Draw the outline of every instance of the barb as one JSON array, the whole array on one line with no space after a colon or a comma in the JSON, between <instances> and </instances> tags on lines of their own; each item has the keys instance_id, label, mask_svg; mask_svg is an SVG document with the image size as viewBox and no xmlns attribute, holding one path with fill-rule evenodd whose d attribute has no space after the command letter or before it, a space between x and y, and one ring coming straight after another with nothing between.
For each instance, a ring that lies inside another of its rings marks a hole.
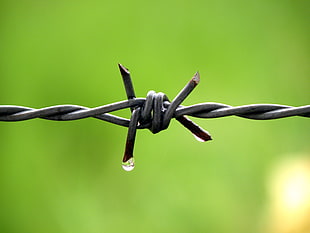
<instances>
[{"instance_id":1,"label":"barb","mask_svg":"<svg viewBox=\"0 0 310 233\"><path fill-rule=\"evenodd\" d=\"M76 105L59 105L38 109L20 106L10 105L0 105L0 121L20 121L38 118L50 120L63 121L76 120L91 117L95 118L128 128L128 132L124 157L122 167L128 171L134 169L133 153L136 129L148 129L153 133L157 133L168 128L170 122L172 118L176 118L181 124L193 133L196 138L201 141L207 141L212 139L209 133L187 118L185 115L200 118L216 118L230 116L236 116L250 119L263 120L277 119L287 117L297 116L310 118L310 105L295 107L285 105L269 104L254 104L234 107L229 105L211 102L201 103L189 106L182 106L181 104L184 100L193 90L198 84L200 80L198 71L189 82L171 102L164 93L157 93L153 91L149 91L146 98L136 98L132 82L129 71L119 63L119 68L122 76L127 98L126 100L92 108ZM131 119L123 118L109 113L126 108L130 108L132 113Z\"/></svg>"}]
</instances>

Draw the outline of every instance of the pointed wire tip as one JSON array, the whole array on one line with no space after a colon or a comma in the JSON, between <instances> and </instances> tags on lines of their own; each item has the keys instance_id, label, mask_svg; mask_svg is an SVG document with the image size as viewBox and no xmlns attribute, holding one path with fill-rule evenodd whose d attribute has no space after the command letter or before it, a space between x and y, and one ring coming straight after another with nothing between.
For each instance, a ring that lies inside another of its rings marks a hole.
<instances>
[{"instance_id":1,"label":"pointed wire tip","mask_svg":"<svg viewBox=\"0 0 310 233\"><path fill-rule=\"evenodd\" d=\"M208 135L205 135L203 139L205 141L209 141L214 139L210 136L212 135L206 134Z\"/></svg>"},{"instance_id":2,"label":"pointed wire tip","mask_svg":"<svg viewBox=\"0 0 310 233\"><path fill-rule=\"evenodd\" d=\"M208 132L201 128L199 131L195 131L194 133L192 132L195 137L198 141L204 142L212 140L211 136ZM198 127L200 128L199 125Z\"/></svg>"},{"instance_id":3,"label":"pointed wire tip","mask_svg":"<svg viewBox=\"0 0 310 233\"><path fill-rule=\"evenodd\" d=\"M192 80L196 85L200 82L200 76L198 70L193 77Z\"/></svg>"},{"instance_id":4,"label":"pointed wire tip","mask_svg":"<svg viewBox=\"0 0 310 233\"><path fill-rule=\"evenodd\" d=\"M129 74L130 73L128 69L123 66L122 64L118 63L119 68L122 74Z\"/></svg>"}]
</instances>

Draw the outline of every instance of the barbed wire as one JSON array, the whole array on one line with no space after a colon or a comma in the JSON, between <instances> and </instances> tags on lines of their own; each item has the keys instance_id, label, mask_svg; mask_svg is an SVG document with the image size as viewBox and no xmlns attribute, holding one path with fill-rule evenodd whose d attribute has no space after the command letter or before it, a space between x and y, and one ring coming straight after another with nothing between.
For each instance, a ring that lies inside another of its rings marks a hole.
<instances>
[{"instance_id":1,"label":"barbed wire","mask_svg":"<svg viewBox=\"0 0 310 233\"><path fill-rule=\"evenodd\" d=\"M60 121L66 121L75 120L92 117L118 125L128 127L128 131L125 152L123 159L123 168L126 170L132 170L134 166L133 153L136 129L142 129L146 128L150 129L152 133L157 133L162 130L167 129L172 118L177 119L181 124L192 132L196 137L202 141L206 141L211 140L211 135L185 116L186 115L199 118L216 118L230 116L234 115L240 117L258 120L265 120L276 119L295 116L305 117L310 118L310 105L296 107L284 105L272 104L254 104L234 107L229 105L211 102L201 103L189 106L182 106L181 103L192 91L196 87L200 80L198 71L189 82L171 102L165 94L160 92L149 91L146 98L136 98L129 71L126 68L119 64L128 100L113 103L93 108L76 105L59 105L36 109L22 106L8 105L0 105L0 121L20 121L38 118ZM126 108L130 108L132 113L131 119L123 118L109 113Z\"/></svg>"},{"instance_id":2,"label":"barbed wire","mask_svg":"<svg viewBox=\"0 0 310 233\"><path fill-rule=\"evenodd\" d=\"M107 113L127 108L138 108L136 107L146 108L145 103L147 98L136 98L132 100L126 100L93 108L76 105L59 105L36 109L22 106L8 105L0 105L0 121L22 121L37 118L58 121L69 121L92 117L118 125L128 127L131 120ZM229 105L219 103L207 102L188 106L180 106L176 109L172 119L183 115L187 115L199 118L217 118L231 116L235 116L257 120L268 120L296 116L305 117L310 118L310 105L295 107L285 105L271 104L253 104L233 107ZM151 124L142 124L138 125L138 129L148 128ZM164 113L167 108L171 104L168 102L164 102L164 108L162 112Z\"/></svg>"}]
</instances>

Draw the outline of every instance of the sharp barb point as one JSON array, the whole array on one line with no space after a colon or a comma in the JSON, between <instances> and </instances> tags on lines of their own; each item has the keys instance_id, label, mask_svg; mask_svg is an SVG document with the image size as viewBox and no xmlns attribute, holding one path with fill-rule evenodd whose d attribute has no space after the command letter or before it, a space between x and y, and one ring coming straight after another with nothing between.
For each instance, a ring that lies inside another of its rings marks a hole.
<instances>
[{"instance_id":1,"label":"sharp barb point","mask_svg":"<svg viewBox=\"0 0 310 233\"><path fill-rule=\"evenodd\" d=\"M200 75L198 71L197 71L193 77L192 80L196 85L200 82Z\"/></svg>"},{"instance_id":2,"label":"sharp barb point","mask_svg":"<svg viewBox=\"0 0 310 233\"><path fill-rule=\"evenodd\" d=\"M211 136L208 132L203 129L198 125L186 117L185 116L181 116L181 117L176 118L182 125L192 132L192 133L199 141L203 141L203 142L207 141L212 140Z\"/></svg>"},{"instance_id":3,"label":"sharp barb point","mask_svg":"<svg viewBox=\"0 0 310 233\"><path fill-rule=\"evenodd\" d=\"M121 72L121 74L129 74L130 73L128 69L121 64L119 63L118 65Z\"/></svg>"}]
</instances>

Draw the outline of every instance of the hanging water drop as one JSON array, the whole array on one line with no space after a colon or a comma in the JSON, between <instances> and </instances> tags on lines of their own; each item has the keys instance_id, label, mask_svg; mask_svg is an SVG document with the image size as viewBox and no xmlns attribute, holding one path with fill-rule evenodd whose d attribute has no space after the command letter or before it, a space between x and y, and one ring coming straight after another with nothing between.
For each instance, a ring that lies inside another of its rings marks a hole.
<instances>
[{"instance_id":1,"label":"hanging water drop","mask_svg":"<svg viewBox=\"0 0 310 233\"><path fill-rule=\"evenodd\" d=\"M133 157L130 158L130 159L124 162L122 162L122 168L126 171L131 171L133 170L135 165L134 162L135 162Z\"/></svg>"}]
</instances>

